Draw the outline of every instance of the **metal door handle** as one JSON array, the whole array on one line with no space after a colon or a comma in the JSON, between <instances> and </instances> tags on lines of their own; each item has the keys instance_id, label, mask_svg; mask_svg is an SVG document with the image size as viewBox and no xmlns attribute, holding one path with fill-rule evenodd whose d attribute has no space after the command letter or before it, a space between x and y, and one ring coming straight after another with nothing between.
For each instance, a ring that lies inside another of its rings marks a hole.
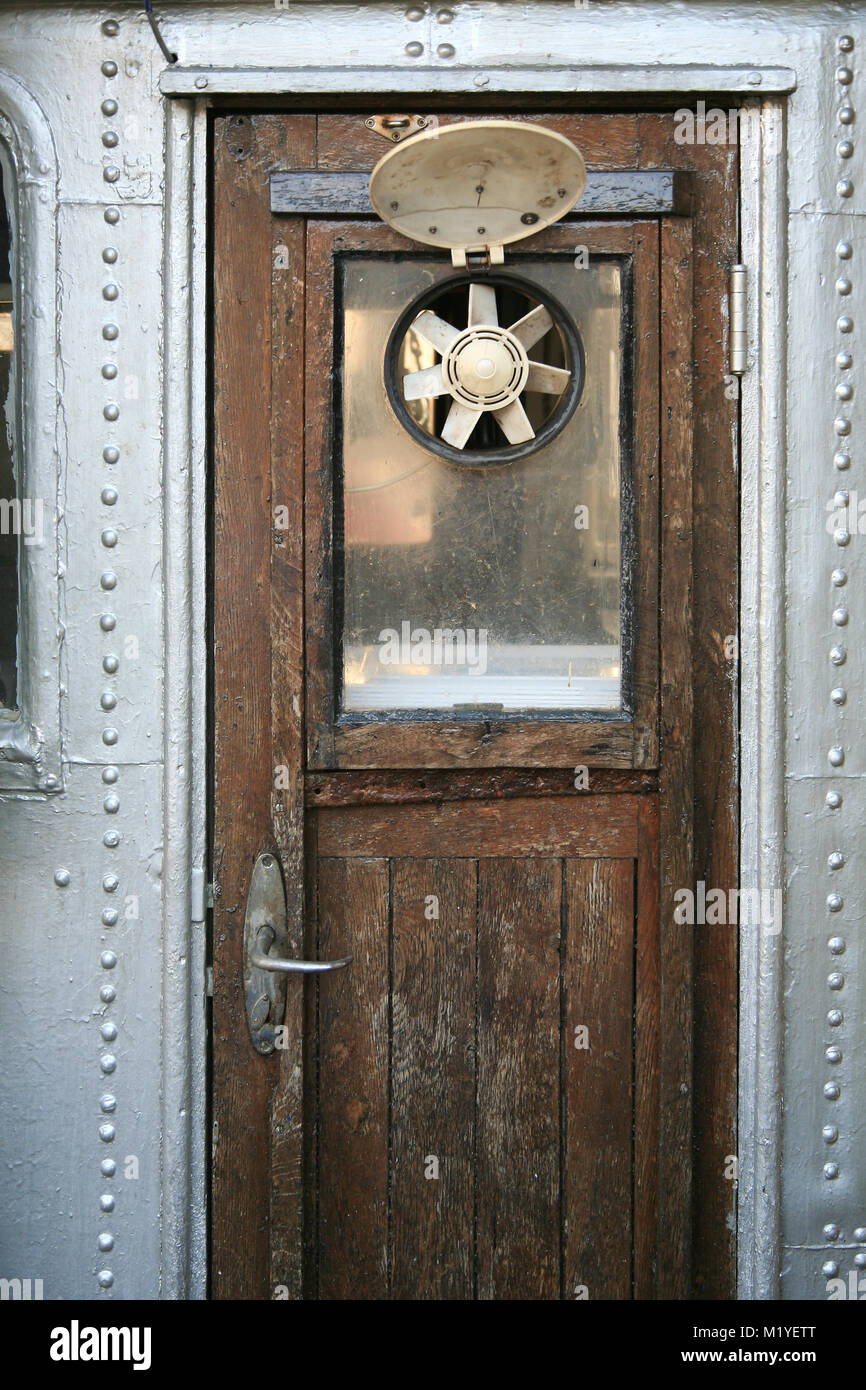
<instances>
[{"instance_id":1,"label":"metal door handle","mask_svg":"<svg viewBox=\"0 0 866 1390\"><path fill-rule=\"evenodd\" d=\"M268 953L276 935L275 929L271 923L265 923L258 930L254 947L250 954L250 962L255 968L274 972L289 973L322 973L337 970L348 966L353 959L352 955L343 958L326 961L312 961L270 956Z\"/></svg>"}]
</instances>

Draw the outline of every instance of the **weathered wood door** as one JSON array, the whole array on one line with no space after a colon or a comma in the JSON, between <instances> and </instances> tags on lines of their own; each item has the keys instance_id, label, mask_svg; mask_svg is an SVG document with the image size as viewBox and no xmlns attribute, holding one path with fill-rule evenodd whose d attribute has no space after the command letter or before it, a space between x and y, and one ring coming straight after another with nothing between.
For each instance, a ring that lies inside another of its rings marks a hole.
<instances>
[{"instance_id":1,"label":"weathered wood door","mask_svg":"<svg viewBox=\"0 0 866 1390\"><path fill-rule=\"evenodd\" d=\"M500 301L516 318L537 283L575 317L587 356L583 399L554 442L498 469L466 468L410 437L387 400L383 375L392 325L423 290L456 315L463 300L448 259L399 236L357 208L358 184L386 148L358 114L218 117L214 134L214 1000L213 1289L217 1297L353 1299L622 1299L726 1292L729 1243L714 1282L701 1273L702 1246L723 1240L731 1202L719 1155L732 1151L734 1026L730 942L705 963L672 913L673 890L695 882L695 858L733 876L733 711L721 644L736 622L733 408L723 397L721 302L696 306L721 277L736 161L693 162L692 215L679 204L647 211L645 185L632 206L557 225L507 253ZM323 961L352 955L351 966L331 974L290 977L278 1050L258 1055L245 1018L242 929L254 861L265 850L281 860L290 956ZM569 136L599 170L671 169L666 118L535 116ZM714 438L715 511L703 518L702 434ZM693 539L705 527L717 535L707 577L693 575ZM463 670L442 683L441 652L459 630ZM274 195L275 174L316 171L297 195ZM707 615L715 622L710 676L696 660ZM716 1031L693 1044L693 1020L712 999ZM693 688L700 689L713 731L693 730ZM695 244L717 269L696 283ZM437 436L441 419L428 407L414 418ZM716 803L704 824L705 771ZM413 337L411 366L431 366Z\"/></svg>"}]
</instances>

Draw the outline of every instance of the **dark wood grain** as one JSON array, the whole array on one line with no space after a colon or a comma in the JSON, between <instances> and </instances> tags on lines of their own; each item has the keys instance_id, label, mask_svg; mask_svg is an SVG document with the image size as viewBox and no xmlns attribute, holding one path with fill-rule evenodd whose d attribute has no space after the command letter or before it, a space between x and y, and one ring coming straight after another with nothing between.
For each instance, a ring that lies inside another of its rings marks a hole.
<instances>
[{"instance_id":1,"label":"dark wood grain","mask_svg":"<svg viewBox=\"0 0 866 1390\"><path fill-rule=\"evenodd\" d=\"M412 802L486 800L498 798L638 794L657 792L657 773L648 771L593 769L588 786L575 788L574 769L544 770L500 768L491 770L421 770L309 773L304 781L308 805L403 804Z\"/></svg>"},{"instance_id":2,"label":"dark wood grain","mask_svg":"<svg viewBox=\"0 0 866 1390\"><path fill-rule=\"evenodd\" d=\"M476 865L466 860L397 860L393 867L391 1158L391 1297L397 1299L471 1300L473 1293L473 1261L475 1029Z\"/></svg>"},{"instance_id":3,"label":"dark wood grain","mask_svg":"<svg viewBox=\"0 0 866 1390\"><path fill-rule=\"evenodd\" d=\"M659 889L658 798L642 797L638 809L638 846L636 872L635 1019L634 1087L634 1298L642 1300L654 1299L656 1287L658 1240L659 1106L660 959L659 946Z\"/></svg>"},{"instance_id":4,"label":"dark wood grain","mask_svg":"<svg viewBox=\"0 0 866 1390\"><path fill-rule=\"evenodd\" d=\"M471 808L458 804L322 808L317 815L320 854L359 857L392 855L396 857L510 857L525 854L632 858L637 850L637 797L623 796L612 798L588 797L582 800L559 798L472 803Z\"/></svg>"},{"instance_id":5,"label":"dark wood grain","mask_svg":"<svg viewBox=\"0 0 866 1390\"><path fill-rule=\"evenodd\" d=\"M628 1299L632 1296L632 1139L633 1116L634 868L631 860L570 860L565 863L566 939L563 954L564 988L564 1030L562 1054L565 1126L563 1162L565 1220L563 1293L565 1298ZM585 1027L588 1037L575 1032Z\"/></svg>"},{"instance_id":6,"label":"dark wood grain","mask_svg":"<svg viewBox=\"0 0 866 1390\"><path fill-rule=\"evenodd\" d=\"M478 905L478 1091L477 1103L478 1201L477 1233L478 1299L558 1300L560 1296L560 1092L559 1088L560 1016L559 963L561 889L561 867L555 860L514 860L482 860L479 864Z\"/></svg>"},{"instance_id":7,"label":"dark wood grain","mask_svg":"<svg viewBox=\"0 0 866 1390\"><path fill-rule=\"evenodd\" d=\"M319 951L321 960L353 955L352 965L319 980L318 1298L325 1300L374 1300L388 1297L389 949L389 866L385 861L328 859L320 856L318 866Z\"/></svg>"}]
</instances>

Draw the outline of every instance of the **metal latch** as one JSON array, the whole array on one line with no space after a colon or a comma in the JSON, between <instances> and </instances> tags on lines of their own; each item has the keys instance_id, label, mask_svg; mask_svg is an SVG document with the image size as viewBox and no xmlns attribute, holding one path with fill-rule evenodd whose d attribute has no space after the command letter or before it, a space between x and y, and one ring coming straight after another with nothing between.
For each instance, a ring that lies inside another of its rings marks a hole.
<instances>
[{"instance_id":1,"label":"metal latch","mask_svg":"<svg viewBox=\"0 0 866 1390\"><path fill-rule=\"evenodd\" d=\"M747 348L746 281L746 265L738 264L731 267L729 281L730 343L730 374L740 376L747 371Z\"/></svg>"},{"instance_id":2,"label":"metal latch","mask_svg":"<svg viewBox=\"0 0 866 1390\"><path fill-rule=\"evenodd\" d=\"M417 115L396 114L392 115L379 115L368 117L365 121L365 125L371 130L394 143L398 143L428 126L429 122L427 118Z\"/></svg>"},{"instance_id":3,"label":"metal latch","mask_svg":"<svg viewBox=\"0 0 866 1390\"><path fill-rule=\"evenodd\" d=\"M279 861L274 854L265 851L255 861L247 902L244 931L244 983L247 1020L251 1038L257 1051L265 1055L273 1052L276 1044L276 1028L281 1025L285 1016L287 988L286 975L292 973L308 974L330 972L350 965L352 956L330 961L309 961L288 958L285 954L288 948L285 890Z\"/></svg>"}]
</instances>

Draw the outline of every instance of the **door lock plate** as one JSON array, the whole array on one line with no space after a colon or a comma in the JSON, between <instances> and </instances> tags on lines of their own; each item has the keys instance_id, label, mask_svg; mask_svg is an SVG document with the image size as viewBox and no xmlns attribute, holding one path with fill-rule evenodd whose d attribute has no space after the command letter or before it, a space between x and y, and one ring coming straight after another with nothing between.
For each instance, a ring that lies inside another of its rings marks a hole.
<instances>
[{"instance_id":1,"label":"door lock plate","mask_svg":"<svg viewBox=\"0 0 866 1390\"><path fill-rule=\"evenodd\" d=\"M280 864L275 854L267 852L258 855L255 861L247 901L244 934L244 983L247 1021L252 1042L257 1051L266 1056L275 1050L276 1028L283 1023L286 1006L287 982L285 974L260 968L252 961L255 952L272 947L275 956L286 956L288 944L285 892Z\"/></svg>"}]
</instances>

